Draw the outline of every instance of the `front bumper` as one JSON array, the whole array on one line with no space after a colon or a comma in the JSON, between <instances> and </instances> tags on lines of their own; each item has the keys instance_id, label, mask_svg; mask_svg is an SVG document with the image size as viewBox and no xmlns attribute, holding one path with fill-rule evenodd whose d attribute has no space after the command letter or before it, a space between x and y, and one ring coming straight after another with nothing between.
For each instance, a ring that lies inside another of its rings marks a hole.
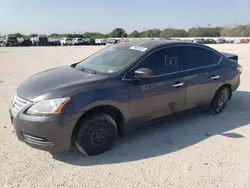
<instances>
[{"instance_id":1,"label":"front bumper","mask_svg":"<svg viewBox=\"0 0 250 188\"><path fill-rule=\"evenodd\" d=\"M24 142L32 147L43 150L48 151L63 151L71 149L71 139L73 130L75 125L80 117L80 114L76 114L71 116L65 115L59 115L48 117L35 116L23 114L21 110L16 116L11 109L9 111L12 124L14 125L15 132L19 140Z\"/></svg>"}]
</instances>

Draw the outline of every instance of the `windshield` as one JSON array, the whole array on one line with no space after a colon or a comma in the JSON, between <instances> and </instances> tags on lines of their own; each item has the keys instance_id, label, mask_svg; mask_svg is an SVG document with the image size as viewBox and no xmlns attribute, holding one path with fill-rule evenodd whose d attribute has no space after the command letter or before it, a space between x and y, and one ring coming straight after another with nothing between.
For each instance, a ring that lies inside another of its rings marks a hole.
<instances>
[{"instance_id":1,"label":"windshield","mask_svg":"<svg viewBox=\"0 0 250 188\"><path fill-rule=\"evenodd\" d=\"M147 48L139 47L132 46L131 44L117 44L119 45L114 45L106 48L81 61L81 62L77 64L75 68L79 70L83 70L85 69L103 73L114 73L118 72L130 64L134 59L138 57L144 52L148 49Z\"/></svg>"}]
</instances>

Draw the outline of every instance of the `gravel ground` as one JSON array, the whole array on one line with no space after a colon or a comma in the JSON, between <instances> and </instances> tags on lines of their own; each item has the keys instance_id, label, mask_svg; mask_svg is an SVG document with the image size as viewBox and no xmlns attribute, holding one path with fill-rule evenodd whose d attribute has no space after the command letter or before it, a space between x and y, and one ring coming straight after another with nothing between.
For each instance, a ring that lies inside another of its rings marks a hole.
<instances>
[{"instance_id":1,"label":"gravel ground","mask_svg":"<svg viewBox=\"0 0 250 188\"><path fill-rule=\"evenodd\" d=\"M138 130L132 135L119 139L113 150L95 157L84 157L74 151L59 153L50 153L34 149L17 140L8 116L8 109L11 97L16 87L29 76L42 70L62 65L71 64L100 49L100 47L54 47L0 48L0 137L1 141L0 150L0 188L15 187L34 188L45 187L49 188L60 187L109 187L122 188L143 187L165 187L188 188L195 187L199 188L216 187L222 187L229 188L233 187L242 188L250 187L250 97L250 45L225 44L212 46L217 49L238 54L244 70L242 76L240 88L233 95L232 99L223 113L217 116L213 116L203 112L186 115L159 125L155 125Z\"/></svg>"}]
</instances>

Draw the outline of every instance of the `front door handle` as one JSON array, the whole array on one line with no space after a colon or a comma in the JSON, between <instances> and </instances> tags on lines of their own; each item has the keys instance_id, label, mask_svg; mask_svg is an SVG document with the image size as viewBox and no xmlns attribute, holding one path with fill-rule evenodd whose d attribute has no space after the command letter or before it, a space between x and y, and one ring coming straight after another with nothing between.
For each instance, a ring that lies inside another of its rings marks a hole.
<instances>
[{"instance_id":1,"label":"front door handle","mask_svg":"<svg viewBox=\"0 0 250 188\"><path fill-rule=\"evenodd\" d=\"M220 78L220 76L219 75L215 75L211 77L211 80L216 80Z\"/></svg>"},{"instance_id":2,"label":"front door handle","mask_svg":"<svg viewBox=\"0 0 250 188\"><path fill-rule=\"evenodd\" d=\"M180 87L184 85L184 83L182 82L177 82L177 83L172 86L175 87Z\"/></svg>"}]
</instances>

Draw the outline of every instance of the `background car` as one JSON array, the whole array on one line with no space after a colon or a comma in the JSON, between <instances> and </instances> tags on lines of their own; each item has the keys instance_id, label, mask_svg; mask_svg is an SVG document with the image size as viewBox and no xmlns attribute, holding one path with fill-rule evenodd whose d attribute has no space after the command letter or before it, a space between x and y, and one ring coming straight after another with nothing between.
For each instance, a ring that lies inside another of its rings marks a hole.
<instances>
[{"instance_id":1,"label":"background car","mask_svg":"<svg viewBox=\"0 0 250 188\"><path fill-rule=\"evenodd\" d=\"M13 36L7 36L3 39L2 46L7 46L5 47L10 46L18 46L18 42L17 37Z\"/></svg>"},{"instance_id":2,"label":"background car","mask_svg":"<svg viewBox=\"0 0 250 188\"><path fill-rule=\"evenodd\" d=\"M193 43L194 42L195 43L202 44L206 44L206 41L203 39L194 39Z\"/></svg>"},{"instance_id":3,"label":"background car","mask_svg":"<svg viewBox=\"0 0 250 188\"><path fill-rule=\"evenodd\" d=\"M95 39L95 44L98 45L106 45L106 39Z\"/></svg>"},{"instance_id":4,"label":"background car","mask_svg":"<svg viewBox=\"0 0 250 188\"><path fill-rule=\"evenodd\" d=\"M242 43L241 42L239 38L237 39L236 40L235 38L234 43L238 44Z\"/></svg>"},{"instance_id":5,"label":"background car","mask_svg":"<svg viewBox=\"0 0 250 188\"><path fill-rule=\"evenodd\" d=\"M23 38L18 38L18 42L19 46L32 46L32 40L31 42L30 38L21 37Z\"/></svg>"},{"instance_id":6,"label":"background car","mask_svg":"<svg viewBox=\"0 0 250 188\"><path fill-rule=\"evenodd\" d=\"M38 36L36 37L35 37L31 39L32 41L33 46L48 46L49 44L48 37L44 36Z\"/></svg>"},{"instance_id":7,"label":"background car","mask_svg":"<svg viewBox=\"0 0 250 188\"><path fill-rule=\"evenodd\" d=\"M108 45L117 44L118 40L116 39L108 39L106 43L106 45Z\"/></svg>"},{"instance_id":8,"label":"background car","mask_svg":"<svg viewBox=\"0 0 250 188\"><path fill-rule=\"evenodd\" d=\"M129 40L127 39L121 39L116 42L118 43L122 43L129 42Z\"/></svg>"},{"instance_id":9,"label":"background car","mask_svg":"<svg viewBox=\"0 0 250 188\"><path fill-rule=\"evenodd\" d=\"M96 43L95 44L95 39L91 38L86 38L88 39L85 39L87 45L95 45Z\"/></svg>"},{"instance_id":10,"label":"background car","mask_svg":"<svg viewBox=\"0 0 250 188\"><path fill-rule=\"evenodd\" d=\"M216 44L216 41L213 39L206 39L205 42L207 44Z\"/></svg>"},{"instance_id":11,"label":"background car","mask_svg":"<svg viewBox=\"0 0 250 188\"><path fill-rule=\"evenodd\" d=\"M83 45L87 43L85 40L86 39L80 38L73 38L72 41L72 45Z\"/></svg>"},{"instance_id":12,"label":"background car","mask_svg":"<svg viewBox=\"0 0 250 188\"><path fill-rule=\"evenodd\" d=\"M230 39L228 39L224 41L226 42L224 43L233 44L234 42L234 40Z\"/></svg>"},{"instance_id":13,"label":"background car","mask_svg":"<svg viewBox=\"0 0 250 188\"><path fill-rule=\"evenodd\" d=\"M49 38L48 40L49 44L49 46L60 46L61 44L60 40L58 39Z\"/></svg>"},{"instance_id":14,"label":"background car","mask_svg":"<svg viewBox=\"0 0 250 188\"><path fill-rule=\"evenodd\" d=\"M226 42L227 41L223 38L219 38L216 40L217 44L222 44Z\"/></svg>"},{"instance_id":15,"label":"background car","mask_svg":"<svg viewBox=\"0 0 250 188\"><path fill-rule=\"evenodd\" d=\"M240 43L249 43L249 39L240 39Z\"/></svg>"},{"instance_id":16,"label":"background car","mask_svg":"<svg viewBox=\"0 0 250 188\"><path fill-rule=\"evenodd\" d=\"M1 38L0 39L0 47L4 46L3 45L3 40L5 39Z\"/></svg>"},{"instance_id":17,"label":"background car","mask_svg":"<svg viewBox=\"0 0 250 188\"><path fill-rule=\"evenodd\" d=\"M67 37L63 38L62 38L60 42L61 42L61 45L65 46L72 45L72 39L70 38L65 38Z\"/></svg>"}]
</instances>

